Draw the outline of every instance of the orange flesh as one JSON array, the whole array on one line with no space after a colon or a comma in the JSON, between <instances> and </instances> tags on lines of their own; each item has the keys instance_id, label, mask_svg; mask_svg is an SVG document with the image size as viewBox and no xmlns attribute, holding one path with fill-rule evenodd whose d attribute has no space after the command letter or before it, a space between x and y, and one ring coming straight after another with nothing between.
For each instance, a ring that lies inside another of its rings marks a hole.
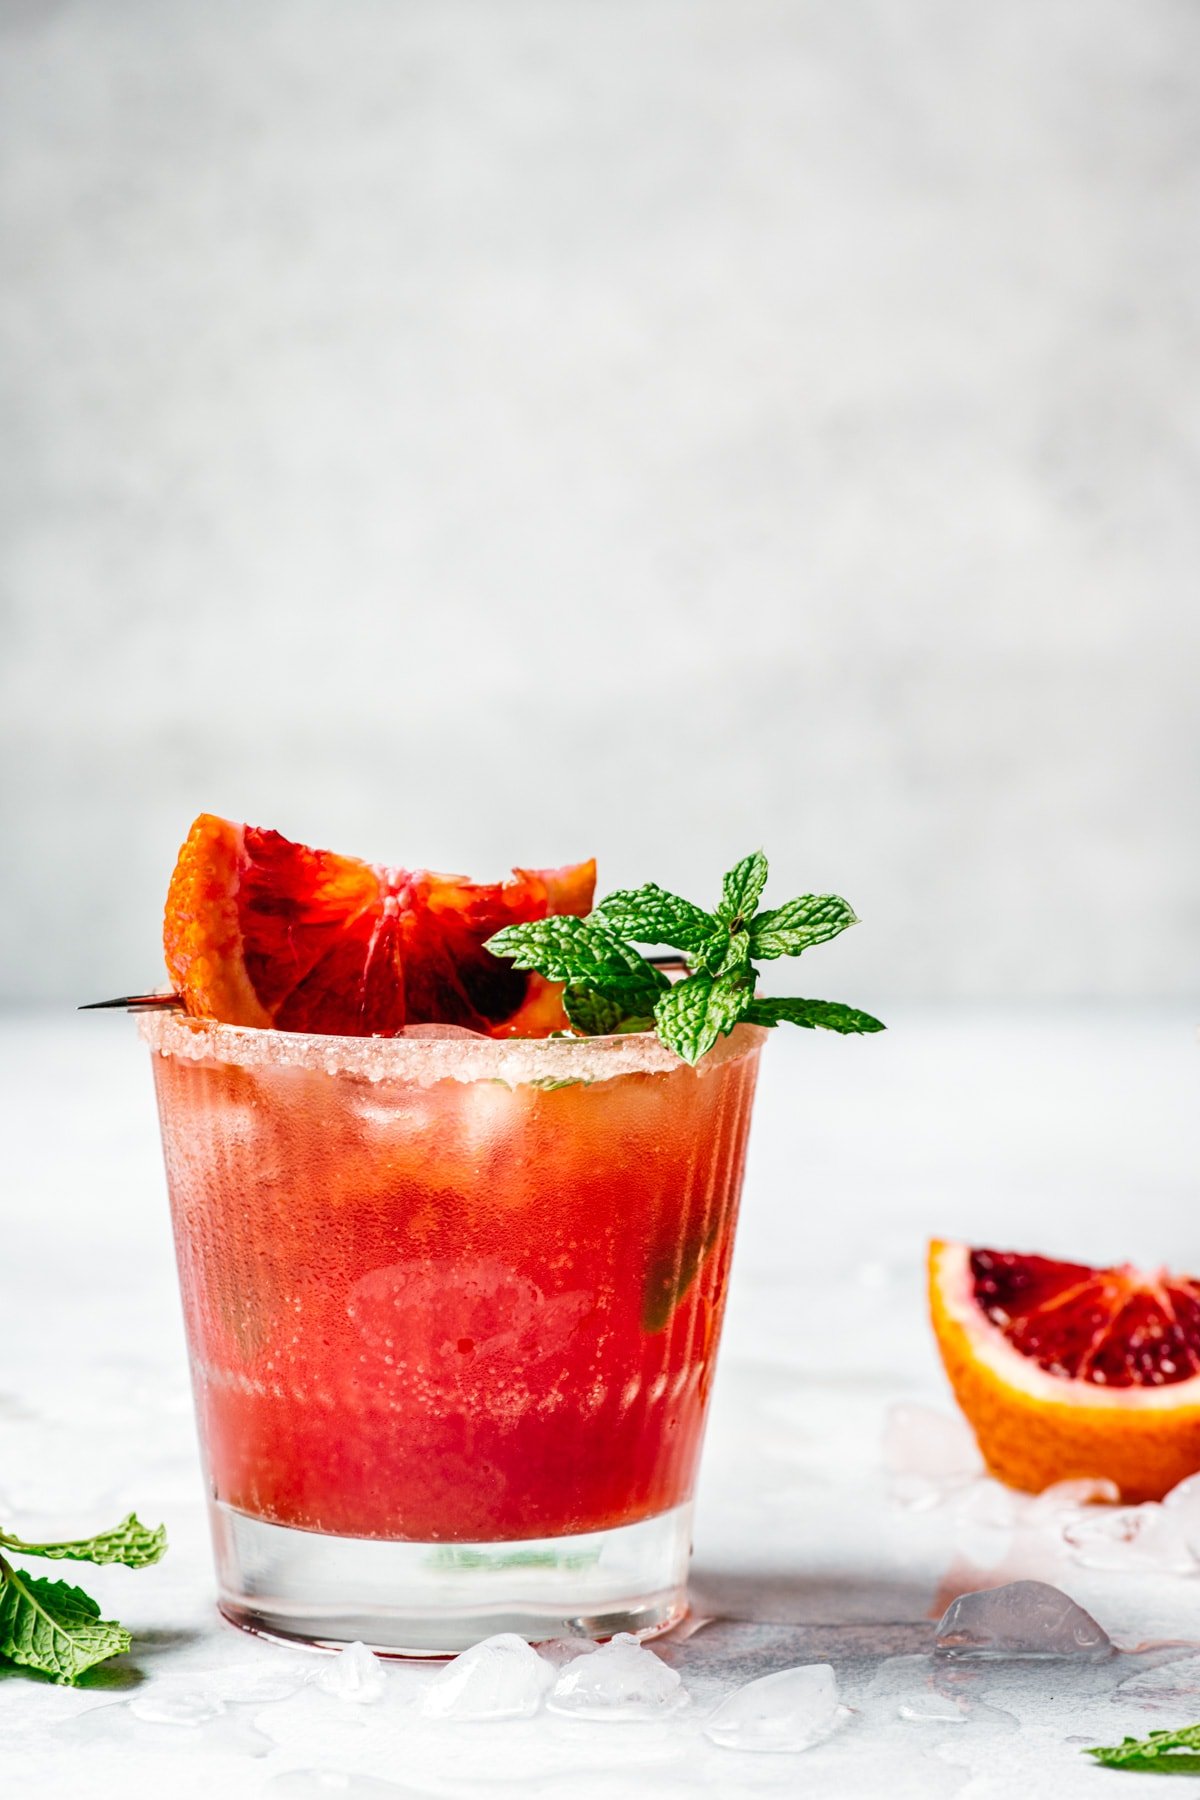
<instances>
[{"instance_id":1,"label":"orange flesh","mask_svg":"<svg viewBox=\"0 0 1200 1800\"><path fill-rule=\"evenodd\" d=\"M558 988L518 970L483 947L504 926L560 913L587 914L593 901L594 861L555 870L516 870L506 883L476 884L459 877L385 867L292 843L279 834L201 814L191 829L172 878L164 918L164 946L168 971L191 1015L236 1024L342 1035L392 1034L410 1023L443 1022L491 1034L543 1035L566 1026Z\"/></svg>"},{"instance_id":2,"label":"orange flesh","mask_svg":"<svg viewBox=\"0 0 1200 1800\"><path fill-rule=\"evenodd\" d=\"M1109 1478L1129 1503L1157 1499L1200 1468L1200 1378L1191 1366L1190 1316L1185 1305L1195 1285L1188 1278L1147 1277L1132 1269L1092 1270L1083 1265L1055 1265L1042 1258L1015 1259L1030 1267L1039 1303L1015 1315L996 1301L984 1282L981 1305L977 1258L997 1255L935 1240L929 1252L929 1295L932 1325L949 1381L992 1473L1014 1486L1036 1492L1064 1478ZM1163 1377L1164 1342L1173 1366ZM1157 1304L1164 1307L1162 1319L1153 1318ZM1047 1321L1058 1312L1052 1332Z\"/></svg>"}]
</instances>

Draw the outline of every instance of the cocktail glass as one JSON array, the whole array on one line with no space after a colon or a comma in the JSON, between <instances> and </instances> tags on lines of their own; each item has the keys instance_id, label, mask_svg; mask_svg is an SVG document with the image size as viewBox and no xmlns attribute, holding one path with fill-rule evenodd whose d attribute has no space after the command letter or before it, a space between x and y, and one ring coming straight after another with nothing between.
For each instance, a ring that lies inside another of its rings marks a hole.
<instances>
[{"instance_id":1,"label":"cocktail glass","mask_svg":"<svg viewBox=\"0 0 1200 1800\"><path fill-rule=\"evenodd\" d=\"M762 1031L743 1024L691 1068L650 1035L496 1040L432 1025L395 1038L337 1038L224 1026L162 1011L141 1021L153 1061L222 1611L234 1622L268 1636L334 1646L358 1639L385 1653L444 1654L506 1629L534 1641L565 1635L656 1634L684 1615L693 1492L724 1304Z\"/></svg>"}]
</instances>

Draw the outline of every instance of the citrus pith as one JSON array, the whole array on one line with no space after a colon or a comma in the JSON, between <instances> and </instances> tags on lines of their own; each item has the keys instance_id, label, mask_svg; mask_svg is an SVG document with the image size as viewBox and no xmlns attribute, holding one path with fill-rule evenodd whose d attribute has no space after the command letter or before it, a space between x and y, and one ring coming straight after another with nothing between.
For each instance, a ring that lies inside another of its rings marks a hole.
<instances>
[{"instance_id":1,"label":"citrus pith","mask_svg":"<svg viewBox=\"0 0 1200 1800\"><path fill-rule=\"evenodd\" d=\"M1186 1277L1144 1273L1129 1266L1106 1269L934 1240L929 1249L929 1297L932 1324L947 1375L991 1473L1012 1485L1032 1492L1074 1477L1108 1478L1128 1503L1157 1499L1200 1467L1200 1284Z\"/></svg>"}]
</instances>

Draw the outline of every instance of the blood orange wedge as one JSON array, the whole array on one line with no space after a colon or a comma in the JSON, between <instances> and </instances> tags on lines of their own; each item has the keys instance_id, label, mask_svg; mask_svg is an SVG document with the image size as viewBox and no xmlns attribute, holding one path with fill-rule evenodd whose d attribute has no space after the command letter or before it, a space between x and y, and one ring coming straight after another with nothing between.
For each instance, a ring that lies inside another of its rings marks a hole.
<instances>
[{"instance_id":1,"label":"blood orange wedge","mask_svg":"<svg viewBox=\"0 0 1200 1800\"><path fill-rule=\"evenodd\" d=\"M1125 1266L1109 1268L935 1241L929 1252L929 1291L933 1327L949 1379L992 1473L1015 1486L1036 1492L1061 1479L1096 1476L1113 1480L1128 1503L1158 1498L1200 1467L1200 1280Z\"/></svg>"},{"instance_id":2,"label":"blood orange wedge","mask_svg":"<svg viewBox=\"0 0 1200 1800\"><path fill-rule=\"evenodd\" d=\"M557 987L515 969L483 948L487 939L504 926L560 913L586 914L591 908L595 877L594 861L555 870L517 870L502 884L476 884L457 876L381 866L292 843L278 833L202 814L191 827L171 880L163 925L167 968L190 1014L234 1024L343 1035L393 1034L407 1025L440 1021L495 1035L543 1036L566 1025Z\"/></svg>"}]
</instances>

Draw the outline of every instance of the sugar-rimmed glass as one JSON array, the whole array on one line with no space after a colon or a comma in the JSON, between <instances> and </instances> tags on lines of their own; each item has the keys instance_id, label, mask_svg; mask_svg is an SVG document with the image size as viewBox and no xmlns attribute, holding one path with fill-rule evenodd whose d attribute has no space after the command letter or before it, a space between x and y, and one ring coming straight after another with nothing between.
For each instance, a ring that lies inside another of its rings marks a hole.
<instances>
[{"instance_id":1,"label":"sugar-rimmed glass","mask_svg":"<svg viewBox=\"0 0 1200 1800\"><path fill-rule=\"evenodd\" d=\"M721 1324L762 1032L743 1024L692 1069L651 1036L496 1040L435 1028L391 1039L335 1038L225 1026L162 1011L141 1020L153 1059L200 1436L209 1486L220 1604L229 1619L267 1635L328 1645L360 1639L386 1653L443 1654L505 1629L531 1638L664 1631L685 1612L691 1502Z\"/></svg>"}]
</instances>

